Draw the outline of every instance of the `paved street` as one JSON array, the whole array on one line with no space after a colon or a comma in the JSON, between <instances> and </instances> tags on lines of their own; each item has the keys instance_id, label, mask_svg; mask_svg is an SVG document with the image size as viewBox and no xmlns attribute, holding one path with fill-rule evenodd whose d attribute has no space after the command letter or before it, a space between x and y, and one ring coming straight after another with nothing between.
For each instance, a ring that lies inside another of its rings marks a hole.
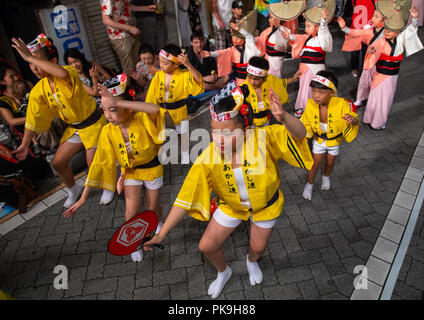
<instances>
[{"instance_id":1,"label":"paved street","mask_svg":"<svg viewBox=\"0 0 424 320\"><path fill-rule=\"evenodd\" d=\"M285 208L272 234L268 248L259 263L264 276L263 284L250 286L245 261L248 248L248 223L243 223L225 243L225 255L234 273L218 299L265 300L302 299L349 300L354 292L355 267L367 264L387 218L396 230L406 224L389 216L414 153L418 149L424 126L424 112L423 71L424 51L402 61L397 92L386 129L379 132L371 130L368 126L361 125L358 137L350 144L343 144L331 178L331 191L321 191L319 174L315 183L312 201L304 200L302 196L305 172L281 162L281 188L285 197ZM113 256L107 252L107 242L124 221L124 198L118 195L109 206L99 206L100 190L91 194L87 204L70 220L61 216L64 199L39 204L41 212L33 217L24 215L15 219L18 226L0 237L0 289L19 299L210 299L206 290L217 274L198 251L198 242L207 224L186 216L164 243L165 248L145 253L143 262L133 263L129 256L121 257ZM421 299L424 291L424 219L422 210L393 293L393 299ZM354 100L358 78L353 78L348 67L349 55L341 52L342 36L338 31L334 36L334 52L327 55L328 68L336 72L339 78L339 95ZM167 214L183 182L189 166L172 165L166 167L164 177L165 185L160 193L163 212ZM56 290L52 284L56 275L52 272L56 265L65 265L69 271L69 286L67 290ZM190 130L200 127L209 128L209 113L205 112L190 122ZM286 74L293 74L299 61L289 61L284 69ZM293 106L296 95L296 85L288 88ZM370 276L373 287L384 287L384 280L380 284ZM422 176L412 176L419 186ZM420 28L420 37L424 40L424 29Z\"/></svg>"}]
</instances>

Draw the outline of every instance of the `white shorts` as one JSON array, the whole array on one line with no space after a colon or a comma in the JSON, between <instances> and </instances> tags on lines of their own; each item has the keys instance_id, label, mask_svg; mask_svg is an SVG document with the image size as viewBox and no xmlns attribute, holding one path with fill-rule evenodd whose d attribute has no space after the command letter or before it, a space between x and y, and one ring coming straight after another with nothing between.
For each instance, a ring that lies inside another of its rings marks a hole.
<instances>
[{"instance_id":1,"label":"white shorts","mask_svg":"<svg viewBox=\"0 0 424 320\"><path fill-rule=\"evenodd\" d=\"M226 214L221 210L220 211L219 206L214 213L213 216L214 220L224 227L233 228L237 227L242 221L242 220L235 218L232 217ZM252 216L250 216L250 221L257 226L265 229L274 227L275 223L276 223L276 219L269 220L265 221L254 221L252 220Z\"/></svg>"},{"instance_id":2,"label":"white shorts","mask_svg":"<svg viewBox=\"0 0 424 320\"><path fill-rule=\"evenodd\" d=\"M66 142L73 143L82 143L82 141L79 135L78 131L77 131L67 140L66 141Z\"/></svg>"},{"instance_id":3,"label":"white shorts","mask_svg":"<svg viewBox=\"0 0 424 320\"><path fill-rule=\"evenodd\" d=\"M334 156L338 156L339 154L339 146L335 146L329 147L326 146L326 141L324 140L320 145L314 138L313 143L312 153L319 154L323 154L327 152L331 155Z\"/></svg>"},{"instance_id":4,"label":"white shorts","mask_svg":"<svg viewBox=\"0 0 424 320\"><path fill-rule=\"evenodd\" d=\"M124 181L124 185L127 186L141 186L145 185L146 189L153 190L155 190L161 188L163 185L163 176L156 178L152 181L141 180L131 179L125 179Z\"/></svg>"}]
</instances>

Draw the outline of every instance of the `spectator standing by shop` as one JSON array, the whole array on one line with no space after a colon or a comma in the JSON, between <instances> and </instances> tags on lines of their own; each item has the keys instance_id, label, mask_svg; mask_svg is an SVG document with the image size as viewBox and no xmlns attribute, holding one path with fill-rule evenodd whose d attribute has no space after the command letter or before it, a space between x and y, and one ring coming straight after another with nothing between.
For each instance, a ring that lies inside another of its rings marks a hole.
<instances>
[{"instance_id":1,"label":"spectator standing by shop","mask_svg":"<svg viewBox=\"0 0 424 320\"><path fill-rule=\"evenodd\" d=\"M232 17L232 0L212 0L212 22L213 30L215 41L215 50L222 50L232 46L232 39L230 31L229 22Z\"/></svg>"}]
</instances>

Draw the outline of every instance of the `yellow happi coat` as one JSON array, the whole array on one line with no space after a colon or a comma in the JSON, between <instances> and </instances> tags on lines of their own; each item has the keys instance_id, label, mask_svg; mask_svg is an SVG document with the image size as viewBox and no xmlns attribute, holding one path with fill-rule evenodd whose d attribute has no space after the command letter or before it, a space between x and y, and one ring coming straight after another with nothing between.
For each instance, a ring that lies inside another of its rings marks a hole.
<instances>
[{"instance_id":1,"label":"yellow happi coat","mask_svg":"<svg viewBox=\"0 0 424 320\"><path fill-rule=\"evenodd\" d=\"M77 71L71 65L62 67L69 73L71 83L63 79L54 77L54 84L57 101L54 96L47 77L42 78L34 87L31 91L27 110L25 127L30 130L39 133L47 131L50 127L52 121L55 116L61 119L68 124L72 124L81 122L88 118L96 110L96 103L92 96L87 93L80 79ZM86 128L78 130L79 135L86 149L96 146L102 127L106 124L106 120L103 115L97 122ZM69 139L77 130L69 126L65 131L61 139L61 143Z\"/></svg>"},{"instance_id":2,"label":"yellow happi coat","mask_svg":"<svg viewBox=\"0 0 424 320\"><path fill-rule=\"evenodd\" d=\"M172 77L169 89L168 101L165 100L165 73L162 71L158 71L153 78L149 86L145 102L160 105L160 103L170 103L185 99L190 95L195 96L205 91L204 88L203 79L200 84L196 82L190 70L177 68L172 76ZM186 119L188 115L187 110L187 104L177 109L167 110L175 125L176 124L180 124L182 120ZM163 117L166 111L163 107L161 107L160 111Z\"/></svg>"},{"instance_id":3,"label":"yellow happi coat","mask_svg":"<svg viewBox=\"0 0 424 320\"><path fill-rule=\"evenodd\" d=\"M203 151L191 168L173 205L188 210L189 215L198 220L206 221L210 220L210 201L212 189L217 194L220 200L219 208L228 215L243 220L247 220L251 214L253 221L262 221L274 219L280 215L284 204L284 198L282 193L279 189L280 179L278 159L283 159L291 165L309 170L313 164L313 160L309 150L306 138L299 141L294 140L290 135L284 125L273 125L262 128L254 128L247 135L244 146L244 155L240 156L240 161L251 206L251 210L241 204L236 182L231 163L215 146L213 142ZM278 192L278 199L271 205L267 207L267 203Z\"/></svg>"},{"instance_id":4,"label":"yellow happi coat","mask_svg":"<svg viewBox=\"0 0 424 320\"><path fill-rule=\"evenodd\" d=\"M358 120L358 117L356 113L352 111L346 99L339 97L332 97L328 106L327 125L327 131L326 135L330 139L340 135L338 138L331 140L326 140L326 146L328 147L340 145L340 144L344 138L348 144L355 139L357 135L359 127L359 124L355 125L350 124L341 118L346 114L349 114ZM320 128L320 123L319 106L313 99L309 99L305 111L300 119L305 125L307 132L307 138L313 138L320 144L325 140L318 136L324 133Z\"/></svg>"},{"instance_id":5,"label":"yellow happi coat","mask_svg":"<svg viewBox=\"0 0 424 320\"><path fill-rule=\"evenodd\" d=\"M262 109L258 108L258 98L255 90L249 82L247 78L243 84L247 85L249 89L249 94L246 100L252 107L254 113L257 114L264 111L270 110L269 91L270 87L279 97L282 104L289 103L289 99L287 91L287 79L280 79L272 75L268 74L266 78L261 87L262 89L262 97L263 107ZM265 125L268 120L268 115L260 118L253 117L253 124L259 127Z\"/></svg>"},{"instance_id":6,"label":"yellow happi coat","mask_svg":"<svg viewBox=\"0 0 424 320\"><path fill-rule=\"evenodd\" d=\"M116 162L118 162L121 168L121 172L125 174L125 179L134 179L138 180L151 181L158 177L163 176L163 165L161 164L153 168L137 169L131 169L137 166L148 163L158 156L158 152L163 142L158 137L160 129L160 114L151 115L141 112L134 112L132 116L129 126L128 132L131 149L131 155L128 154L120 127L109 123L102 128L94 159L90 167L86 182L87 186L100 188L112 191L115 191L116 185Z\"/></svg>"}]
</instances>

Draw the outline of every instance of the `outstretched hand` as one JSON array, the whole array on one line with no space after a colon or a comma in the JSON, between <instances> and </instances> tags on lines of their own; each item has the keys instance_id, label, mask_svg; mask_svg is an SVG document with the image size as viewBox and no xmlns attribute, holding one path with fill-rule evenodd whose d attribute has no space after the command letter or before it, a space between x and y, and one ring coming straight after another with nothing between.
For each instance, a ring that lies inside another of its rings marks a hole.
<instances>
[{"instance_id":1,"label":"outstretched hand","mask_svg":"<svg viewBox=\"0 0 424 320\"><path fill-rule=\"evenodd\" d=\"M116 105L117 100L107 89L104 85L99 83L98 85L99 93L101 96L101 102L104 107L108 107L108 108L112 107Z\"/></svg>"},{"instance_id":2,"label":"outstretched hand","mask_svg":"<svg viewBox=\"0 0 424 320\"><path fill-rule=\"evenodd\" d=\"M33 56L32 55L31 53L24 42L21 38L15 39L17 38L12 38L12 40L13 44L11 46L16 49L23 59L28 62L29 58Z\"/></svg>"},{"instance_id":3,"label":"outstretched hand","mask_svg":"<svg viewBox=\"0 0 424 320\"><path fill-rule=\"evenodd\" d=\"M344 19L341 17L340 16L337 20L338 23L341 29L344 29L346 27L346 23Z\"/></svg>"},{"instance_id":4,"label":"outstretched hand","mask_svg":"<svg viewBox=\"0 0 424 320\"><path fill-rule=\"evenodd\" d=\"M147 251L153 250L151 246L156 245L161 243L164 239L160 234L160 233L156 234L155 234L151 240L145 242L144 245L144 249Z\"/></svg>"},{"instance_id":5,"label":"outstretched hand","mask_svg":"<svg viewBox=\"0 0 424 320\"><path fill-rule=\"evenodd\" d=\"M285 111L284 111L278 95L270 88L269 87L270 92L269 96L271 113L272 113L275 118L280 122L283 123L285 119Z\"/></svg>"}]
</instances>

